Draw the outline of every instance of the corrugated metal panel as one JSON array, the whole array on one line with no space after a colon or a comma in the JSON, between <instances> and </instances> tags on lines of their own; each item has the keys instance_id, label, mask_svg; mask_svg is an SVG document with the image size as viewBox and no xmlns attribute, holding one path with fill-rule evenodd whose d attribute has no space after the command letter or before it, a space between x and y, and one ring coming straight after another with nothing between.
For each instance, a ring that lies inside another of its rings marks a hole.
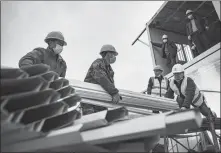
<instances>
[{"instance_id":1,"label":"corrugated metal panel","mask_svg":"<svg viewBox=\"0 0 221 153\"><path fill-rule=\"evenodd\" d=\"M3 80L1 77L1 115L1 135L2 141L1 145L5 146L4 145L32 139L47 135L45 134L52 130L66 126L72 123L75 119L79 117L79 112L74 110L67 112L69 106L73 106L80 102L81 98L74 93L74 89L70 86L68 86L68 80L64 79L55 80L59 78L56 73L52 72L47 68L40 69L37 64L33 72L33 68L27 67L22 70L20 69L15 69L5 68L1 69L1 75L3 76Z\"/></svg>"}]
</instances>

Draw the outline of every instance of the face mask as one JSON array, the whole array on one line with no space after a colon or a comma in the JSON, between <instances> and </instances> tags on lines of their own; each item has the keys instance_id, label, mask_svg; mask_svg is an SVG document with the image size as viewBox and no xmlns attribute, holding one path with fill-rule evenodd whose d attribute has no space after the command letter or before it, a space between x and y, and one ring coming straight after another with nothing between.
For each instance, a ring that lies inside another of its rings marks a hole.
<instances>
[{"instance_id":1,"label":"face mask","mask_svg":"<svg viewBox=\"0 0 221 153\"><path fill-rule=\"evenodd\" d=\"M60 54L62 52L63 48L64 47L58 44L55 45L57 46L53 49L55 54Z\"/></svg>"},{"instance_id":2,"label":"face mask","mask_svg":"<svg viewBox=\"0 0 221 153\"><path fill-rule=\"evenodd\" d=\"M166 43L167 41L167 39L163 39L163 42Z\"/></svg>"},{"instance_id":3,"label":"face mask","mask_svg":"<svg viewBox=\"0 0 221 153\"><path fill-rule=\"evenodd\" d=\"M188 15L188 19L192 19L194 17L192 15Z\"/></svg>"},{"instance_id":4,"label":"face mask","mask_svg":"<svg viewBox=\"0 0 221 153\"><path fill-rule=\"evenodd\" d=\"M110 64L112 64L116 61L116 57L114 56L115 57L111 57L110 60Z\"/></svg>"},{"instance_id":5,"label":"face mask","mask_svg":"<svg viewBox=\"0 0 221 153\"><path fill-rule=\"evenodd\" d=\"M176 74L175 76L174 74L174 79L178 82L182 80L184 77L184 75L182 74Z\"/></svg>"}]
</instances>

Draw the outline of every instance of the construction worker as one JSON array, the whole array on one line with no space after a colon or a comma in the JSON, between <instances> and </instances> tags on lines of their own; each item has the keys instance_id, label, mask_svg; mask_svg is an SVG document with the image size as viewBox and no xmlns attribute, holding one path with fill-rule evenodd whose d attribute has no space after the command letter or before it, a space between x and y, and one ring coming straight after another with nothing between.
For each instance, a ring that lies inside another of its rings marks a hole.
<instances>
[{"instance_id":1,"label":"construction worker","mask_svg":"<svg viewBox=\"0 0 221 153\"><path fill-rule=\"evenodd\" d=\"M160 65L156 65L153 70L155 75L155 77L150 77L148 84L147 90L147 94L152 95L163 97L167 91L169 83L168 79L164 77L163 78L162 72L163 74L163 70ZM153 111L153 113L159 113L159 111Z\"/></svg>"},{"instance_id":2,"label":"construction worker","mask_svg":"<svg viewBox=\"0 0 221 153\"><path fill-rule=\"evenodd\" d=\"M199 18L196 14L194 14L192 10L188 10L187 9L186 14L187 19L186 28L188 39L189 40L193 39L192 40L196 46L196 47L200 54L207 50L210 47L211 43L211 42L207 33L207 31L209 28L207 24L206 20L203 20Z\"/></svg>"},{"instance_id":3,"label":"construction worker","mask_svg":"<svg viewBox=\"0 0 221 153\"><path fill-rule=\"evenodd\" d=\"M111 69L111 64L115 63L116 59L116 57L118 54L115 48L111 45L107 44L108 45L103 45L100 51L100 55L103 57L95 60L90 67L88 71L84 81L87 82L101 85L101 87L105 90L112 96L112 100L114 103L118 103L120 101L121 97L119 94L119 90L115 87L114 80L114 72L112 68ZM107 109L106 108L98 106L94 106L89 104L82 104L83 114L84 115L96 112L103 110Z\"/></svg>"},{"instance_id":4,"label":"construction worker","mask_svg":"<svg viewBox=\"0 0 221 153\"><path fill-rule=\"evenodd\" d=\"M195 83L190 77L186 77L184 72L184 68L181 64L177 64L173 66L172 70L173 76L174 74L174 79L171 80L169 84L169 88L166 94L165 95L166 98L170 98L173 99L174 97L174 92L177 96L177 99L176 99L181 110L190 109L191 104L194 107L199 108L200 112L205 116L208 117L210 113L210 115L214 116L212 112L208 106L207 107L206 101L204 96L200 91Z\"/></svg>"},{"instance_id":5,"label":"construction worker","mask_svg":"<svg viewBox=\"0 0 221 153\"><path fill-rule=\"evenodd\" d=\"M67 44L64 39L64 37L62 33L57 31L52 31L54 32L51 32L46 36L45 41L48 45L49 46L45 49L46 48L36 48L32 51L28 53L20 59L19 63L19 67L21 68L25 66L33 65L38 64L45 64L49 66L50 66L50 70L56 72L61 77L65 77L67 68L66 63L63 59L60 54L63 50L63 46L66 46Z\"/></svg>"},{"instance_id":6,"label":"construction worker","mask_svg":"<svg viewBox=\"0 0 221 153\"><path fill-rule=\"evenodd\" d=\"M169 40L167 35L163 35L162 38L163 43L161 44L162 43L151 42L154 46L159 47L161 48L162 56L162 58L166 58L167 60L167 65L170 64L173 66L175 64L176 64L177 48L177 47L174 42Z\"/></svg>"}]
</instances>

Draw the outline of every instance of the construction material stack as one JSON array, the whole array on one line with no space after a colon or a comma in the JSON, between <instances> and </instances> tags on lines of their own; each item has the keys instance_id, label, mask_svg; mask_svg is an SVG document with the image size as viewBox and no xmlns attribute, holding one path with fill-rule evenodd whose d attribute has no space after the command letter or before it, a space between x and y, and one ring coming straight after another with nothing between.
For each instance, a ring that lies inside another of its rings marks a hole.
<instances>
[{"instance_id":1,"label":"construction material stack","mask_svg":"<svg viewBox=\"0 0 221 153\"><path fill-rule=\"evenodd\" d=\"M103 151L107 151L103 146L112 143L124 144L125 141L132 140L150 140L145 144L152 144L152 140L147 138L159 135L183 134L188 128L195 129L200 127L202 120L199 111L195 110L184 111L180 112L168 111L177 108L176 102L161 98L158 98L124 90L119 90L123 98L119 105L113 105L111 101L111 97L99 86L79 81L75 81L71 80L70 82L66 79L60 78L46 66L39 65L35 65L21 69L7 68L1 68L1 150L9 152L14 151L24 152L31 151ZM81 102L89 103L108 107L108 110L88 115L81 116L79 108ZM138 114L148 114L145 109L156 109L165 113L154 115L138 115L135 117L130 117L130 112L135 112ZM119 147L116 151L120 151Z\"/></svg>"}]
</instances>

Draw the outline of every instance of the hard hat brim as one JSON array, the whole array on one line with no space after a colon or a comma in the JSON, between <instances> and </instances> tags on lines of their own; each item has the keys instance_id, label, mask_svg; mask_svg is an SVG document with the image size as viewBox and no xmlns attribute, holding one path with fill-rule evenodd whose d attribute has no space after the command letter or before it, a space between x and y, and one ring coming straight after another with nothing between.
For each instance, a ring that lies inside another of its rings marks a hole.
<instances>
[{"instance_id":1,"label":"hard hat brim","mask_svg":"<svg viewBox=\"0 0 221 153\"><path fill-rule=\"evenodd\" d=\"M158 70L163 71L162 69L153 69L153 71L154 71Z\"/></svg>"},{"instance_id":2,"label":"hard hat brim","mask_svg":"<svg viewBox=\"0 0 221 153\"><path fill-rule=\"evenodd\" d=\"M185 71L176 71L174 73L173 71L173 75L175 73L181 73Z\"/></svg>"},{"instance_id":3,"label":"hard hat brim","mask_svg":"<svg viewBox=\"0 0 221 153\"><path fill-rule=\"evenodd\" d=\"M191 14L193 14L193 11L186 13L186 17L187 16Z\"/></svg>"},{"instance_id":4,"label":"hard hat brim","mask_svg":"<svg viewBox=\"0 0 221 153\"><path fill-rule=\"evenodd\" d=\"M117 57L118 53L114 51L102 51L101 50L100 55L102 55L102 53L106 52L110 52L114 53L115 57L116 55Z\"/></svg>"},{"instance_id":5,"label":"hard hat brim","mask_svg":"<svg viewBox=\"0 0 221 153\"><path fill-rule=\"evenodd\" d=\"M63 42L63 46L67 46L67 43L64 41L57 38L54 38L50 37L52 38L47 38L44 40L47 44L50 39L55 39Z\"/></svg>"}]
</instances>

